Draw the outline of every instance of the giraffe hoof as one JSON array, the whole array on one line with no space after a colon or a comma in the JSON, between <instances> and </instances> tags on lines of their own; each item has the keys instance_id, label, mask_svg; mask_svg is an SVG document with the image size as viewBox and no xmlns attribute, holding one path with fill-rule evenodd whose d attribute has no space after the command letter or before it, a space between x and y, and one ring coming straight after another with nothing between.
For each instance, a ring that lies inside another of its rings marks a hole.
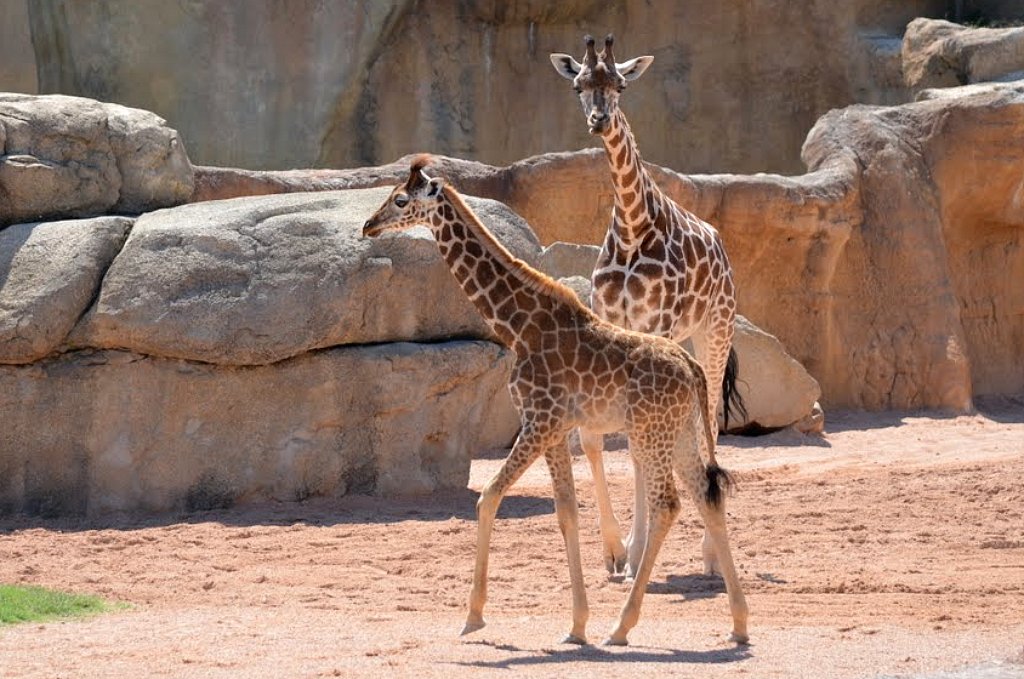
<instances>
[{"instance_id":1,"label":"giraffe hoof","mask_svg":"<svg viewBox=\"0 0 1024 679\"><path fill-rule=\"evenodd\" d=\"M740 634L736 632L732 632L729 637L730 641L735 643L738 645L749 645L749 636L746 634Z\"/></svg>"},{"instance_id":2,"label":"giraffe hoof","mask_svg":"<svg viewBox=\"0 0 1024 679\"><path fill-rule=\"evenodd\" d=\"M722 572L720 568L716 562L710 563L705 563L704 568L704 576L723 576Z\"/></svg>"},{"instance_id":3,"label":"giraffe hoof","mask_svg":"<svg viewBox=\"0 0 1024 679\"><path fill-rule=\"evenodd\" d=\"M607 638L603 641L603 645L608 646L628 646L628 639L624 636L620 638L618 637L612 636Z\"/></svg>"},{"instance_id":4,"label":"giraffe hoof","mask_svg":"<svg viewBox=\"0 0 1024 679\"><path fill-rule=\"evenodd\" d=\"M605 566L610 575L615 576L623 573L626 565L626 555L622 554L621 556L607 555L605 557Z\"/></svg>"},{"instance_id":5,"label":"giraffe hoof","mask_svg":"<svg viewBox=\"0 0 1024 679\"><path fill-rule=\"evenodd\" d=\"M484 620L481 619L476 621L467 621L462 630L459 636L464 636L470 634L483 628L486 624Z\"/></svg>"},{"instance_id":6,"label":"giraffe hoof","mask_svg":"<svg viewBox=\"0 0 1024 679\"><path fill-rule=\"evenodd\" d=\"M564 637L561 643L566 644L571 644L583 646L583 645L587 645L586 639L580 636L571 633Z\"/></svg>"}]
</instances>

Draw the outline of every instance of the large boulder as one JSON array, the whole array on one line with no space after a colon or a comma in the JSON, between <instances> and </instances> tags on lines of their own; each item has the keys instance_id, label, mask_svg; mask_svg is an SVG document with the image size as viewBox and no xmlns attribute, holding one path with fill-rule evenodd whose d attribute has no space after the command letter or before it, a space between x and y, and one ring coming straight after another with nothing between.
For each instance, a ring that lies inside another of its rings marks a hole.
<instances>
[{"instance_id":1,"label":"large boulder","mask_svg":"<svg viewBox=\"0 0 1024 679\"><path fill-rule=\"evenodd\" d=\"M916 18L907 27L902 46L902 59L904 79L908 88L915 92L928 88L952 87L987 81L1024 79L1024 27L993 28L964 26L946 21L926 18Z\"/></svg>"},{"instance_id":2,"label":"large boulder","mask_svg":"<svg viewBox=\"0 0 1024 679\"><path fill-rule=\"evenodd\" d=\"M377 239L363 238L360 227L390 193L383 188L310 194L271 196L199 203L148 213L138 219L123 249L107 273L94 306L71 335L69 345L81 348L121 348L145 354L231 365L267 364L327 346L403 341L430 341L458 337L492 338L491 332L456 284L426 227ZM491 200L468 198L470 205L514 254L535 264L541 247L527 224L508 208Z\"/></svg>"},{"instance_id":3,"label":"large boulder","mask_svg":"<svg viewBox=\"0 0 1024 679\"><path fill-rule=\"evenodd\" d=\"M65 217L81 217L99 215L109 212L131 214L186 202L193 190L193 170L176 131L168 127L163 119L150 112L81 98L58 95L38 96L0 93L0 225Z\"/></svg>"},{"instance_id":4,"label":"large boulder","mask_svg":"<svg viewBox=\"0 0 1024 679\"><path fill-rule=\"evenodd\" d=\"M132 223L131 219L120 217L101 218L15 225L0 231L0 363L27 363L44 357L56 350L91 304L99 288L103 275L123 245Z\"/></svg>"},{"instance_id":5,"label":"large boulder","mask_svg":"<svg viewBox=\"0 0 1024 679\"><path fill-rule=\"evenodd\" d=\"M48 515L92 515L112 511L200 510L260 499L300 500L313 495L339 496L348 492L419 493L466 487L472 454L482 449L509 445L519 425L505 385L513 354L491 343L476 341L422 345L397 343L368 347L345 347L310 353L270 366L236 368L149 357L120 351L72 352L27 366L0 366L0 511Z\"/></svg>"},{"instance_id":6,"label":"large boulder","mask_svg":"<svg viewBox=\"0 0 1024 679\"><path fill-rule=\"evenodd\" d=\"M742 316L737 316L733 347L736 352L739 364L737 391L744 403L747 413L745 418L730 418L730 430L773 430L795 425L799 428L806 428L808 422L813 422L812 429L819 431L823 422L819 416L821 409L818 403L822 393L819 384L798 361L793 358L778 339L758 328Z\"/></svg>"}]
</instances>

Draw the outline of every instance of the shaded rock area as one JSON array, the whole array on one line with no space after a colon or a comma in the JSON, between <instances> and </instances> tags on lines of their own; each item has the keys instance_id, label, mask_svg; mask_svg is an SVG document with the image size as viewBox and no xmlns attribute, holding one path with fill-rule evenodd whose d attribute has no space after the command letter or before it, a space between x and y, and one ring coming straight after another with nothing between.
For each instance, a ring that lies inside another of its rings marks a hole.
<instances>
[{"instance_id":1,"label":"shaded rock area","mask_svg":"<svg viewBox=\"0 0 1024 679\"><path fill-rule=\"evenodd\" d=\"M1024 286L1017 284L1024 279L1024 84L1009 83L948 91L924 101L892 107L853 106L824 115L808 136L802 151L809 170L805 175L684 175L649 164L659 185L680 204L720 228L738 279L740 309L754 324L775 336L821 385L825 407L970 409L973 395L1014 394L1024 390ZM540 155L501 168L441 157L437 169L465 192L498 199L527 219L545 245L560 241L596 244L602 241L612 205L611 183L603 150ZM408 168L404 159L382 167L328 172L257 173L197 168L195 197L393 184Z\"/></svg>"},{"instance_id":2,"label":"shaded rock area","mask_svg":"<svg viewBox=\"0 0 1024 679\"><path fill-rule=\"evenodd\" d=\"M112 511L158 511L211 509L259 499L300 500L316 495L337 496L350 492L425 493L442 488L464 488L469 476L468 452L507 443L519 428L505 388L512 354L491 343L478 341L431 344L391 343L377 346L336 348L307 354L270 366L237 368L166 359L118 351L84 351L61 354L27 366L0 366L0 420L3 424L0 451L0 511L45 515L92 515Z\"/></svg>"},{"instance_id":3,"label":"shaded rock area","mask_svg":"<svg viewBox=\"0 0 1024 679\"><path fill-rule=\"evenodd\" d=\"M592 145L571 87L550 69L549 52L582 53L582 34L617 33L616 51L623 59L649 53L656 61L641 81L631 85L624 103L651 161L689 172L800 172L799 144L818 117L831 109L857 102L893 103L897 94L873 42L863 35L899 37L914 16L945 17L950 0L835 0L655 3L639 0L617 2L528 0L511 3L477 0L423 4L409 0L360 0L353 2L172 2L33 0L29 8L41 92L76 94L152 110L171 121L189 142L196 163L268 169L373 165L423 150L503 164L531 155Z\"/></svg>"},{"instance_id":4,"label":"shaded rock area","mask_svg":"<svg viewBox=\"0 0 1024 679\"><path fill-rule=\"evenodd\" d=\"M38 96L0 93L0 226L20 222L101 215L108 212L131 214L185 202L193 191L193 170L177 132L167 126L164 120L150 112L64 95Z\"/></svg>"},{"instance_id":5,"label":"shaded rock area","mask_svg":"<svg viewBox=\"0 0 1024 679\"><path fill-rule=\"evenodd\" d=\"M917 18L908 25L902 44L902 65L906 85L913 93L928 88L953 87L981 82L1024 79L1024 26L1003 28L969 27L941 20Z\"/></svg>"}]
</instances>

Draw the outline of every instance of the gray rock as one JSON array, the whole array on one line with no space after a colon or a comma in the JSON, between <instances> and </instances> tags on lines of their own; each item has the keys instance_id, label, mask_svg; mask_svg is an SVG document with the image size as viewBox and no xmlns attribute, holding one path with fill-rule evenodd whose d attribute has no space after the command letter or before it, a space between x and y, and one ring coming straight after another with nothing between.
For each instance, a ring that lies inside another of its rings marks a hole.
<instances>
[{"instance_id":1,"label":"gray rock","mask_svg":"<svg viewBox=\"0 0 1024 679\"><path fill-rule=\"evenodd\" d=\"M115 157L122 182L119 197L111 210L121 213L139 213L183 203L189 199L193 190L193 171L183 145L176 132L166 126L166 122L151 112L112 104L106 104L111 147Z\"/></svg>"},{"instance_id":2,"label":"gray rock","mask_svg":"<svg viewBox=\"0 0 1024 679\"><path fill-rule=\"evenodd\" d=\"M908 23L902 47L902 62L906 85L915 92L927 88L952 87L987 81L1004 80L1015 77L1024 70L1024 27L995 28L969 27L937 19L919 18Z\"/></svg>"},{"instance_id":3,"label":"gray rock","mask_svg":"<svg viewBox=\"0 0 1024 679\"><path fill-rule=\"evenodd\" d=\"M59 346L91 303L98 290L104 273L124 243L133 220L122 217L101 218L15 225L0 231L0 363L27 363L48 355Z\"/></svg>"},{"instance_id":4,"label":"gray rock","mask_svg":"<svg viewBox=\"0 0 1024 679\"><path fill-rule=\"evenodd\" d=\"M583 304L589 307L591 306L592 283L589 277L574 275L575 276L562 277L557 280L562 283L571 288Z\"/></svg>"},{"instance_id":5,"label":"gray rock","mask_svg":"<svg viewBox=\"0 0 1024 679\"><path fill-rule=\"evenodd\" d=\"M565 278L577 276L589 279L592 273L601 249L600 246L558 241L544 248L541 254L538 268L549 275L558 278Z\"/></svg>"},{"instance_id":6,"label":"gray rock","mask_svg":"<svg viewBox=\"0 0 1024 679\"><path fill-rule=\"evenodd\" d=\"M0 158L0 225L57 218L94 216L109 212L134 213L182 203L190 197L193 187L192 168L176 132L154 113L86 99L58 95L36 96L16 94L0 94L0 142L3 148Z\"/></svg>"},{"instance_id":7,"label":"gray rock","mask_svg":"<svg viewBox=\"0 0 1024 679\"><path fill-rule=\"evenodd\" d=\"M755 326L742 316L737 316L734 344L739 363L737 390L744 401L749 416L740 422L730 417L730 429L740 430L750 426L771 429L782 428L798 422L802 431L819 431L818 424L823 425L823 416L818 400L821 395L820 386L801 364L789 355L779 340Z\"/></svg>"},{"instance_id":8,"label":"gray rock","mask_svg":"<svg viewBox=\"0 0 1024 679\"><path fill-rule=\"evenodd\" d=\"M480 450L509 445L519 426L505 386L513 354L489 342L453 342L427 345L405 344L341 348L307 354L272 366L233 368L154 358L118 351L69 353L28 366L0 366L0 511L50 515L93 515L111 511L156 511L205 509L262 499L294 500L316 495L337 496L348 492L392 494L420 493L466 487L472 455Z\"/></svg>"},{"instance_id":9,"label":"gray rock","mask_svg":"<svg viewBox=\"0 0 1024 679\"><path fill-rule=\"evenodd\" d=\"M387 196L389 189L374 189L260 197L198 203L146 214L139 218L120 256L108 271L96 304L68 341L72 347L123 348L140 353L230 365L268 364L311 350L345 344L435 340L456 337L492 338L490 331L454 281L427 228L419 228L373 240L361 237L361 226ZM507 207L493 201L470 198L470 205L513 253L534 264L541 248L528 225Z\"/></svg>"}]
</instances>

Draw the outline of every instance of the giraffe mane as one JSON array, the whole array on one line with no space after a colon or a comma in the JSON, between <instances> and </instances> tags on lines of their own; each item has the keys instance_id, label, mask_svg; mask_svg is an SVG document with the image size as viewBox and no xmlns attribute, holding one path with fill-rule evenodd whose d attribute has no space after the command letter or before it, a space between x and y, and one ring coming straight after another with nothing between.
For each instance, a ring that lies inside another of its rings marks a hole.
<instances>
[{"instance_id":1,"label":"giraffe mane","mask_svg":"<svg viewBox=\"0 0 1024 679\"><path fill-rule=\"evenodd\" d=\"M458 192L446 183L442 190L458 212L480 239L490 254L507 265L510 271L531 290L550 296L559 301L589 313L589 308L583 304L571 288L549 276L535 269L522 260L514 256L493 234L480 220Z\"/></svg>"}]
</instances>

